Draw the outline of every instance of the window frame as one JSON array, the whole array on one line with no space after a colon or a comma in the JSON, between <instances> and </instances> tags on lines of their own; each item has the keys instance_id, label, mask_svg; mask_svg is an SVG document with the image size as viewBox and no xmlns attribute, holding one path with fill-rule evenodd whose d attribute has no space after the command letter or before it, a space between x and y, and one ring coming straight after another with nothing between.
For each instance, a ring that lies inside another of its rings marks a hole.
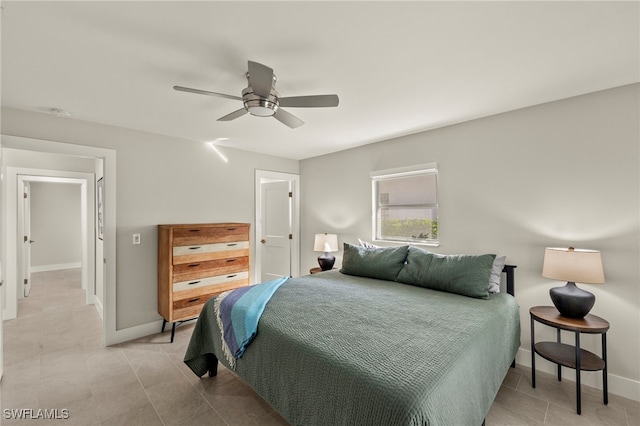
<instances>
[{"instance_id":1,"label":"window frame","mask_svg":"<svg viewBox=\"0 0 640 426\"><path fill-rule=\"evenodd\" d=\"M378 196L378 182L384 180L394 179L419 175L435 175L435 197L436 201L435 204L423 205L428 208L435 208L437 212L436 219L439 224L439 179L437 163L434 162L405 167L375 171L370 173L372 196L372 240L377 242L402 243L416 245L421 245L437 247L440 242L440 231L436 239L431 239L419 240L413 239L409 240L401 239L386 239L381 236L379 232L380 225L379 223L380 207Z\"/></svg>"}]
</instances>

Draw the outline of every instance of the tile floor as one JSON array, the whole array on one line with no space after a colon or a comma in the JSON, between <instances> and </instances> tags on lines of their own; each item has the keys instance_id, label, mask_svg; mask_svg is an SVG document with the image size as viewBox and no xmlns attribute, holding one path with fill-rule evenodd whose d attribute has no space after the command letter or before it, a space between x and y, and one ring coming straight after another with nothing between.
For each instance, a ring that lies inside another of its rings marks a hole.
<instances>
[{"instance_id":1,"label":"tile floor","mask_svg":"<svg viewBox=\"0 0 640 426\"><path fill-rule=\"evenodd\" d=\"M0 423L8 425L47 424L84 425L287 425L285 421L244 384L223 367L216 378L199 379L183 364L182 358L194 324L189 323L177 328L174 344L169 343L169 331L106 348L101 346L100 321L94 307L84 305L84 293L80 288L79 270L68 270L33 274L33 294L19 303L19 318L4 322L4 376L0 385L1 414ZM572 382L558 383L552 375L540 373L536 389L531 389L530 370L518 366L509 372L486 419L486 425L640 425L640 403L610 394L609 406L603 406L601 391L583 387L583 415L575 415L575 391ZM69 418L56 420L24 420L8 419L6 409L33 409L34 418L38 409L58 409L58 416L62 418L68 409Z\"/></svg>"}]
</instances>

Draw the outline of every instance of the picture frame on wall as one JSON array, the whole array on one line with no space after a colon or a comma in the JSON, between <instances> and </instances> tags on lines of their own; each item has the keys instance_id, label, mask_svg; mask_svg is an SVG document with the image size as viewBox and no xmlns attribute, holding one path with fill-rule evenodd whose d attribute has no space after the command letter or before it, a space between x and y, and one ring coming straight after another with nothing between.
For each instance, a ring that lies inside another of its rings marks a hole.
<instances>
[{"instance_id":1,"label":"picture frame on wall","mask_svg":"<svg viewBox=\"0 0 640 426\"><path fill-rule=\"evenodd\" d=\"M98 219L97 228L97 232L99 240L103 240L104 230L104 218L103 214L104 210L103 204L104 190L104 181L102 176L97 182L97 221Z\"/></svg>"}]
</instances>

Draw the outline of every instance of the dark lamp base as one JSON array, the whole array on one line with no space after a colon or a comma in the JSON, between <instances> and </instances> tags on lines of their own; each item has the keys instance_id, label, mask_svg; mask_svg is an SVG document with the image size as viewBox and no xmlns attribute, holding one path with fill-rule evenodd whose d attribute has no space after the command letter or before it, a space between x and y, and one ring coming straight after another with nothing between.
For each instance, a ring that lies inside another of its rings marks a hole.
<instances>
[{"instance_id":1,"label":"dark lamp base","mask_svg":"<svg viewBox=\"0 0 640 426\"><path fill-rule=\"evenodd\" d=\"M587 315L594 305L595 303L595 296L591 293L577 287L574 282L568 282L564 287L557 287L550 289L550 296L555 306L563 317L580 319Z\"/></svg>"},{"instance_id":2,"label":"dark lamp base","mask_svg":"<svg viewBox=\"0 0 640 426\"><path fill-rule=\"evenodd\" d=\"M335 262L335 257L327 253L324 254L318 257L318 262L321 269L323 271L331 270L332 269Z\"/></svg>"}]
</instances>

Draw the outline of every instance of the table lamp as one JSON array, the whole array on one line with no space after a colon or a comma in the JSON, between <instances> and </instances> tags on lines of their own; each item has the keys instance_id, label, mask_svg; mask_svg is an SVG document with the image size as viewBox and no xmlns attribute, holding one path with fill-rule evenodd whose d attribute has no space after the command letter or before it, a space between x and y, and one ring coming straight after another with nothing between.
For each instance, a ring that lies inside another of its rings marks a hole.
<instances>
[{"instance_id":1,"label":"table lamp","mask_svg":"<svg viewBox=\"0 0 640 426\"><path fill-rule=\"evenodd\" d=\"M314 251L323 252L323 254L318 257L318 262L322 271L331 270L333 266L336 258L328 253L338 251L338 246L337 235L324 233L325 234L315 234Z\"/></svg>"},{"instance_id":2,"label":"table lamp","mask_svg":"<svg viewBox=\"0 0 640 426\"><path fill-rule=\"evenodd\" d=\"M595 302L595 296L591 293L577 287L575 282L590 284L604 283L604 275L600 251L586 250L570 248L546 248L544 258L542 275L547 278L563 281L567 281L565 286L550 289L550 296L555 306L563 317L581 319L588 314Z\"/></svg>"}]
</instances>

